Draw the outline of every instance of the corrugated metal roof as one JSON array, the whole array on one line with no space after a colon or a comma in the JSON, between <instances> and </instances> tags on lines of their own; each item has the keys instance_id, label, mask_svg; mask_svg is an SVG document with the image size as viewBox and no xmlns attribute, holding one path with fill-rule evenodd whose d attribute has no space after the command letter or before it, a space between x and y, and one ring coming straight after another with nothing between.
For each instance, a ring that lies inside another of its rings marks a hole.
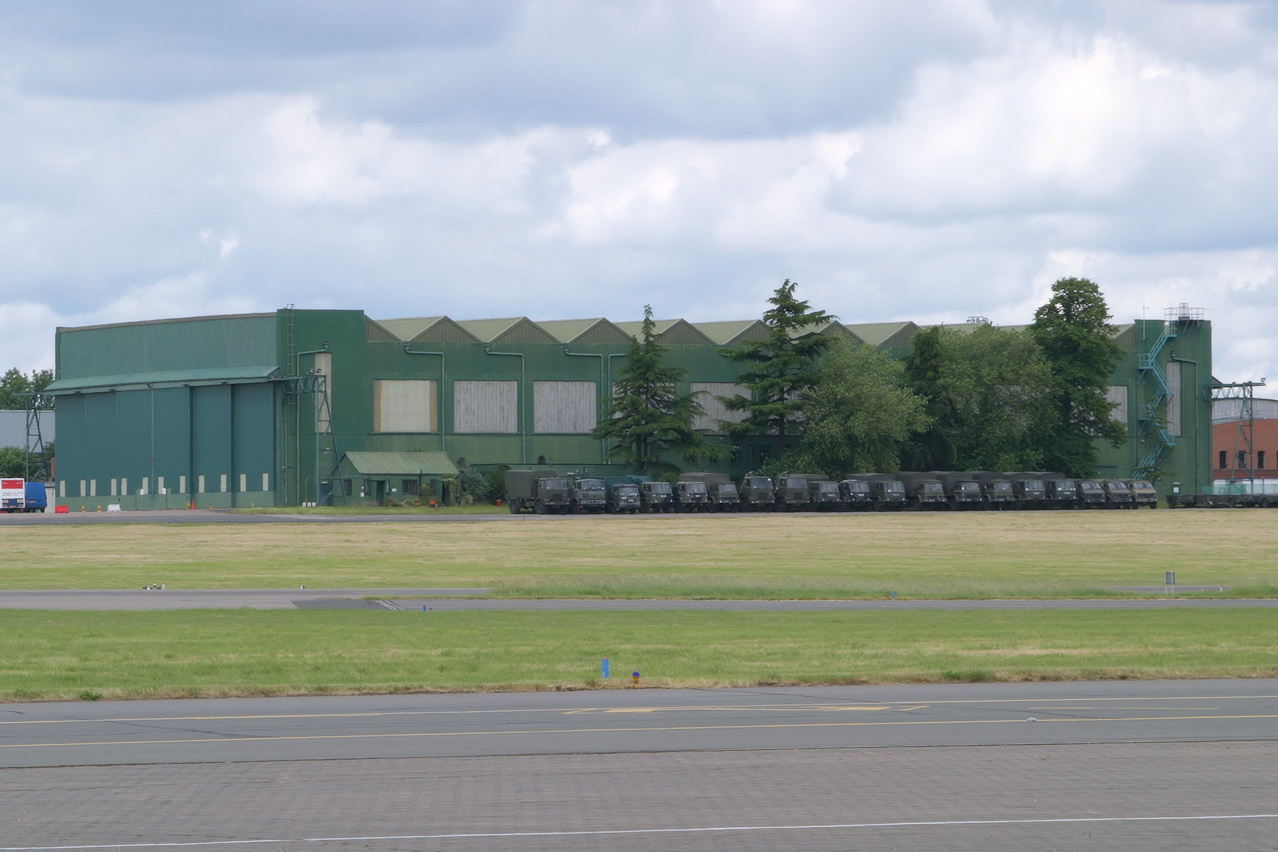
<instances>
[{"instance_id":1,"label":"corrugated metal roof","mask_svg":"<svg viewBox=\"0 0 1278 852\"><path fill-rule=\"evenodd\" d=\"M844 324L846 328L865 343L875 346L908 346L911 337L919 328L914 322L898 322L849 324Z\"/></svg>"},{"instance_id":2,"label":"corrugated metal roof","mask_svg":"<svg viewBox=\"0 0 1278 852\"><path fill-rule=\"evenodd\" d=\"M768 327L761 320L699 322L694 324L697 329L717 344L727 346L749 340L765 341L769 338Z\"/></svg>"},{"instance_id":3,"label":"corrugated metal roof","mask_svg":"<svg viewBox=\"0 0 1278 852\"><path fill-rule=\"evenodd\" d=\"M665 320L654 320L654 334L663 344L690 345L715 345L715 341L700 331L693 325L682 319L669 319ZM643 321L633 322L616 323L616 326L636 340L642 331Z\"/></svg>"},{"instance_id":4,"label":"corrugated metal roof","mask_svg":"<svg viewBox=\"0 0 1278 852\"><path fill-rule=\"evenodd\" d=\"M393 334L400 340L406 342L444 342L467 343L479 342L478 338L463 328L456 322L445 316L391 319L376 321L385 329Z\"/></svg>"},{"instance_id":5,"label":"corrugated metal roof","mask_svg":"<svg viewBox=\"0 0 1278 852\"><path fill-rule=\"evenodd\" d=\"M606 344L628 344L632 337L605 318L590 318L588 319L541 321L537 323L540 328L553 336L560 342L566 344L573 343Z\"/></svg>"},{"instance_id":6,"label":"corrugated metal roof","mask_svg":"<svg viewBox=\"0 0 1278 852\"><path fill-rule=\"evenodd\" d=\"M280 369L274 365L260 366L159 371L147 373L120 374L55 380L46 389L46 393L54 395L77 392L94 391L163 385L200 385L262 381L274 377Z\"/></svg>"},{"instance_id":7,"label":"corrugated metal roof","mask_svg":"<svg viewBox=\"0 0 1278 852\"><path fill-rule=\"evenodd\" d=\"M553 336L525 317L487 319L457 321L459 325L478 340L487 343L560 343Z\"/></svg>"},{"instance_id":8,"label":"corrugated metal roof","mask_svg":"<svg viewBox=\"0 0 1278 852\"><path fill-rule=\"evenodd\" d=\"M347 452L343 456L358 473L366 475L388 475L407 476L430 475L458 475L459 471L447 455L440 452Z\"/></svg>"},{"instance_id":9,"label":"corrugated metal roof","mask_svg":"<svg viewBox=\"0 0 1278 852\"><path fill-rule=\"evenodd\" d=\"M22 447L27 445L27 410L0 410L0 447ZM39 420L39 435L47 445L56 441L56 421L55 412L51 410L41 410L35 413ZM32 445L27 448L32 451L39 449L35 444L35 434L36 424L32 423Z\"/></svg>"}]
</instances>

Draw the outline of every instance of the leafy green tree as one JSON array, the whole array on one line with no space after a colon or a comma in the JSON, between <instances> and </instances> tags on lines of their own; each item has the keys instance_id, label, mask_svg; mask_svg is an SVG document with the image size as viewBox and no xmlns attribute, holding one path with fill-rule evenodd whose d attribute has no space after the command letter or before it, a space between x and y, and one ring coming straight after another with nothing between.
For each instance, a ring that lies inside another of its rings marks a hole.
<instances>
[{"instance_id":1,"label":"leafy green tree","mask_svg":"<svg viewBox=\"0 0 1278 852\"><path fill-rule=\"evenodd\" d=\"M27 455L21 447L0 447L0 477L24 477L27 469Z\"/></svg>"},{"instance_id":2,"label":"leafy green tree","mask_svg":"<svg viewBox=\"0 0 1278 852\"><path fill-rule=\"evenodd\" d=\"M1114 406L1107 398L1108 380L1122 353L1115 340L1107 304L1098 286L1086 278L1062 278L1053 285L1051 299L1037 310L1030 331L1045 354L1053 379L1053 405L1057 419L1044 447L1046 465L1074 476L1090 476L1096 473L1097 449L1095 440L1105 440L1117 448L1126 441L1126 425L1115 422L1111 416Z\"/></svg>"},{"instance_id":3,"label":"leafy green tree","mask_svg":"<svg viewBox=\"0 0 1278 852\"><path fill-rule=\"evenodd\" d=\"M592 438L613 442L606 452L606 457L622 461L642 474L661 474L678 472L679 468L666 459L672 455L721 458L727 449L709 442L702 432L693 428L694 419L704 413L694 394L677 394L675 386L687 376L688 370L665 365L665 348L657 344L651 306L645 306L641 334L633 341L617 378L607 420L591 431Z\"/></svg>"},{"instance_id":4,"label":"leafy green tree","mask_svg":"<svg viewBox=\"0 0 1278 852\"><path fill-rule=\"evenodd\" d=\"M955 450L951 437L957 421L952 401L940 391L940 382L944 365L940 327L935 326L917 331L912 339L912 349L905 361L905 379L909 388L925 401L925 409L931 424L902 446L901 465L905 470L945 470L954 468Z\"/></svg>"},{"instance_id":5,"label":"leafy green tree","mask_svg":"<svg viewBox=\"0 0 1278 852\"><path fill-rule=\"evenodd\" d=\"M903 385L901 365L870 346L854 346L845 339L832 344L819 369L818 382L805 391L801 400L806 422L800 445L800 455L805 468L812 467L834 478L853 471L895 472L902 447L912 434L927 428L931 421L925 411L927 401Z\"/></svg>"},{"instance_id":6,"label":"leafy green tree","mask_svg":"<svg viewBox=\"0 0 1278 852\"><path fill-rule=\"evenodd\" d=\"M740 395L719 398L728 410L744 412L747 416L740 422L721 422L721 427L735 442L749 436L768 436L774 445L773 459L781 458L796 435L802 416L802 395L818 382L819 360L831 343L831 338L814 332L835 318L823 311L813 310L808 302L795 298L796 283L786 279L768 300L772 307L763 313L762 321L768 327L768 339L760 341L748 341L741 347L720 350L728 358L748 365L737 381L751 391L750 398Z\"/></svg>"},{"instance_id":7,"label":"leafy green tree","mask_svg":"<svg viewBox=\"0 0 1278 852\"><path fill-rule=\"evenodd\" d=\"M1042 447L1055 419L1051 403L1053 386L1050 366L1030 333L984 325L969 333L947 329L942 338L946 359L939 387L956 414L951 438L956 452L956 466L960 469L1032 470L1041 468L1044 461Z\"/></svg>"},{"instance_id":8,"label":"leafy green tree","mask_svg":"<svg viewBox=\"0 0 1278 852\"><path fill-rule=\"evenodd\" d=\"M33 371L29 378L16 368L11 368L0 377L0 409L6 410L27 409L29 399L24 393L39 393L53 381L52 371L48 370Z\"/></svg>"}]
</instances>

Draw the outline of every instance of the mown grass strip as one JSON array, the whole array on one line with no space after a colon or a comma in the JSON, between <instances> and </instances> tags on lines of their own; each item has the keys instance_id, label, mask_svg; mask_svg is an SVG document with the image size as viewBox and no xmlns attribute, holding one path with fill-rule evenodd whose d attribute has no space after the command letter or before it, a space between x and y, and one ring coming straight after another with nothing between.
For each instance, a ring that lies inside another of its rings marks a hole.
<instances>
[{"instance_id":1,"label":"mown grass strip","mask_svg":"<svg viewBox=\"0 0 1278 852\"><path fill-rule=\"evenodd\" d=\"M394 612L363 610L120 612L0 611L0 700L11 701L221 696L618 687L637 669L646 685L685 687L909 682L1278 676L1278 619L1271 610L1242 609L1226 611L1014 611L745 613L737 612ZM600 659L607 656L616 675L608 684L600 681Z\"/></svg>"},{"instance_id":2,"label":"mown grass strip","mask_svg":"<svg viewBox=\"0 0 1278 852\"><path fill-rule=\"evenodd\" d=\"M592 517L446 523L385 523L0 527L0 589L136 588L165 582L169 589L489 587L506 597L838 598L907 597L977 598L1102 596L1113 587L1161 585L1164 571L1176 571L1179 584L1228 586L1227 596L1278 595L1278 511L1155 511L950 514L620 518Z\"/></svg>"}]
</instances>

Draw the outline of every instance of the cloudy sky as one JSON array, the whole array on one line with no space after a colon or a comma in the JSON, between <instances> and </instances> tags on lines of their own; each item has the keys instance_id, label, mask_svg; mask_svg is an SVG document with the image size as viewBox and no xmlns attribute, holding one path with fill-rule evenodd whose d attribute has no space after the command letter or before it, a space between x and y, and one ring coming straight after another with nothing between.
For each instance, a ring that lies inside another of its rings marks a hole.
<instances>
[{"instance_id":1,"label":"cloudy sky","mask_svg":"<svg viewBox=\"0 0 1278 852\"><path fill-rule=\"evenodd\" d=\"M1100 284L1117 322L1154 317L1180 302L1205 309L1214 326L1216 375L1223 380L1278 378L1278 9L1270 3L945 0L808 2L804 0L428 1L236 0L199 4L154 0L6 0L0 13L0 367L52 367L55 326L296 307L364 309L373 318L416 316L638 319L646 302L661 316L701 320L755 318L783 278L798 280L800 296L847 321L1028 322L1058 277L1086 276Z\"/></svg>"}]
</instances>

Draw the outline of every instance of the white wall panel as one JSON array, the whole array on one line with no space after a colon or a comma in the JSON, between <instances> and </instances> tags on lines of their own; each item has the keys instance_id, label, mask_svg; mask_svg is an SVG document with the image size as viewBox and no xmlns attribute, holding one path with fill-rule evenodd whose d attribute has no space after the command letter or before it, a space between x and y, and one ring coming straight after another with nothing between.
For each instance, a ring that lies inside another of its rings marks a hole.
<instances>
[{"instance_id":1,"label":"white wall panel","mask_svg":"<svg viewBox=\"0 0 1278 852\"><path fill-rule=\"evenodd\" d=\"M374 380L374 432L421 433L438 431L436 397L436 382L428 380Z\"/></svg>"},{"instance_id":2,"label":"white wall panel","mask_svg":"<svg viewBox=\"0 0 1278 852\"><path fill-rule=\"evenodd\" d=\"M706 391L696 397L705 413L694 420L694 428L717 432L721 431L716 421L741 422L747 417L746 412L727 410L717 397L731 397L739 394L750 399L750 391L747 387L732 383L700 382L691 382L690 387L691 392Z\"/></svg>"},{"instance_id":3,"label":"white wall panel","mask_svg":"<svg viewBox=\"0 0 1278 852\"><path fill-rule=\"evenodd\" d=\"M453 385L454 431L459 434L513 434L519 432L518 409L518 381L455 381Z\"/></svg>"},{"instance_id":4,"label":"white wall panel","mask_svg":"<svg viewBox=\"0 0 1278 852\"><path fill-rule=\"evenodd\" d=\"M534 398L534 432L542 434L587 434L597 425L598 399L598 384L593 382L536 381L533 388Z\"/></svg>"},{"instance_id":5,"label":"white wall panel","mask_svg":"<svg viewBox=\"0 0 1278 852\"><path fill-rule=\"evenodd\" d=\"M1128 401L1128 388L1125 384L1115 386L1109 386L1106 397L1107 401L1115 405L1110 414L1111 419L1121 424L1126 430L1129 416Z\"/></svg>"},{"instance_id":6,"label":"white wall panel","mask_svg":"<svg viewBox=\"0 0 1278 852\"><path fill-rule=\"evenodd\" d=\"M1168 361L1165 367L1167 383L1170 396L1167 402L1166 420L1168 432L1173 436L1178 436L1182 435L1181 398L1181 363L1176 361Z\"/></svg>"}]
</instances>

